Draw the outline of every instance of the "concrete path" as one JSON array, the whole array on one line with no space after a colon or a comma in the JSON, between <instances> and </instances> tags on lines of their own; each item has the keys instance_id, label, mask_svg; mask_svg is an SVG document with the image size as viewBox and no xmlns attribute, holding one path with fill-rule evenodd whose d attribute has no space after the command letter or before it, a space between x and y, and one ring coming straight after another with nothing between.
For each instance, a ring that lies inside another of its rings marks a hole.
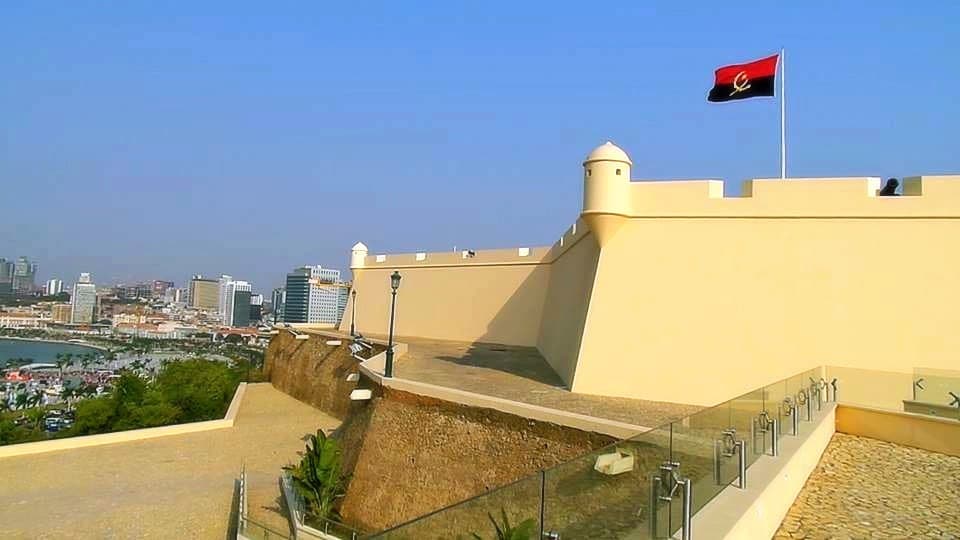
<instances>
[{"instance_id":1,"label":"concrete path","mask_svg":"<svg viewBox=\"0 0 960 540\"><path fill-rule=\"evenodd\" d=\"M488 344L429 340L404 337L399 340L408 345L408 352L397 361L394 372L397 377L595 417L643 426L656 427L672 420L697 412L703 407L685 404L591 395L570 392L546 361L535 348Z\"/></svg>"},{"instance_id":2,"label":"concrete path","mask_svg":"<svg viewBox=\"0 0 960 540\"><path fill-rule=\"evenodd\" d=\"M317 429L335 429L341 422L274 389L269 383L249 385L234 428L28 456L0 459L0 538L182 538L225 539L228 529L234 481L245 462L251 488L249 510L254 518L286 531L285 518L279 513L277 479L282 466L298 459L298 452L304 448L303 438Z\"/></svg>"}]
</instances>

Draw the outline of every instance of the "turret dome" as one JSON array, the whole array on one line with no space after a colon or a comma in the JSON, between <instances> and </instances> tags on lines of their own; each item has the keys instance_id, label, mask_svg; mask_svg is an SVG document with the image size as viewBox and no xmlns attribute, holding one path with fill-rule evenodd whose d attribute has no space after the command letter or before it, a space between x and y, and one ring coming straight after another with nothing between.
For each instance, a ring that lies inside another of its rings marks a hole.
<instances>
[{"instance_id":1,"label":"turret dome","mask_svg":"<svg viewBox=\"0 0 960 540\"><path fill-rule=\"evenodd\" d=\"M632 166L632 162L625 151L610 141L607 142L593 149L586 158L583 164L585 165L592 162L599 161L613 161L626 163Z\"/></svg>"}]
</instances>

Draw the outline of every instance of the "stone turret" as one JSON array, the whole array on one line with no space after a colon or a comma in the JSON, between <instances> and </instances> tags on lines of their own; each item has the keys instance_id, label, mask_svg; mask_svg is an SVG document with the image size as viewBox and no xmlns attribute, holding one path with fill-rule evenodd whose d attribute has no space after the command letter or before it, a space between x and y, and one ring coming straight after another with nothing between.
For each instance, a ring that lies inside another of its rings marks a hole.
<instances>
[{"instance_id":1,"label":"stone turret","mask_svg":"<svg viewBox=\"0 0 960 540\"><path fill-rule=\"evenodd\" d=\"M357 242L352 248L350 269L363 268L365 265L365 259L368 254L368 248L361 242Z\"/></svg>"},{"instance_id":2,"label":"stone turret","mask_svg":"<svg viewBox=\"0 0 960 540\"><path fill-rule=\"evenodd\" d=\"M596 237L598 244L602 247L615 234L629 214L630 204L630 179L632 163L625 151L609 141L594 149L583 162L584 172L584 185L582 217Z\"/></svg>"}]
</instances>

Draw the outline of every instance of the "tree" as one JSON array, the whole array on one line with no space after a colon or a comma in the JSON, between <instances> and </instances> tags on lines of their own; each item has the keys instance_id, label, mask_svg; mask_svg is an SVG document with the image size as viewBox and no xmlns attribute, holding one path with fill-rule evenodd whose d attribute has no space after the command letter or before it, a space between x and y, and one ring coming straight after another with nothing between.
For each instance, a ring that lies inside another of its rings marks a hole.
<instances>
[{"instance_id":1,"label":"tree","mask_svg":"<svg viewBox=\"0 0 960 540\"><path fill-rule=\"evenodd\" d=\"M169 403L179 408L183 413L181 421L187 422L212 419L223 415L227 407L237 385L238 377L223 363L199 359L169 364L160 372L156 379L156 386Z\"/></svg>"},{"instance_id":2,"label":"tree","mask_svg":"<svg viewBox=\"0 0 960 540\"><path fill-rule=\"evenodd\" d=\"M74 426L71 429L71 434L82 435L100 433L108 431L116 414L116 408L114 400L108 397L102 397L100 398L89 399L79 402L76 407L75 420Z\"/></svg>"},{"instance_id":3,"label":"tree","mask_svg":"<svg viewBox=\"0 0 960 540\"><path fill-rule=\"evenodd\" d=\"M36 432L40 432L40 425L42 424L46 414L44 410L37 408L36 408L26 411L25 415L27 418L32 431Z\"/></svg>"},{"instance_id":4,"label":"tree","mask_svg":"<svg viewBox=\"0 0 960 540\"><path fill-rule=\"evenodd\" d=\"M56 353L56 365L59 371L59 375L61 380L63 379L64 375L64 368L72 364L72 354L66 353Z\"/></svg>"}]
</instances>

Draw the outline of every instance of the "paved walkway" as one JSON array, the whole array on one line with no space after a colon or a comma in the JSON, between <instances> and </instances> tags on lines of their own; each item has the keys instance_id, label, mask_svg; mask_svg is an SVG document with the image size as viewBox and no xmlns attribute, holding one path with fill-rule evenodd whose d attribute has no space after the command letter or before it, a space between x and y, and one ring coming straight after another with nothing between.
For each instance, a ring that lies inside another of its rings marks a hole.
<instances>
[{"instance_id":1,"label":"paved walkway","mask_svg":"<svg viewBox=\"0 0 960 540\"><path fill-rule=\"evenodd\" d=\"M428 340L413 338L400 338L402 342L408 344L408 352L396 362L394 376L447 387L602 418L651 427L655 427L674 419L693 413L703 408L695 405L589 395L569 392L559 377L535 348L489 344Z\"/></svg>"},{"instance_id":2,"label":"paved walkway","mask_svg":"<svg viewBox=\"0 0 960 540\"><path fill-rule=\"evenodd\" d=\"M905 538L960 539L960 458L862 437L836 433L777 533L774 539L816 539Z\"/></svg>"},{"instance_id":3,"label":"paved walkway","mask_svg":"<svg viewBox=\"0 0 960 540\"><path fill-rule=\"evenodd\" d=\"M0 538L182 538L225 539L228 529L234 482L244 461L251 486L249 510L252 516L286 532L285 519L279 514L277 478L281 466L298 459L305 435L319 428L334 429L339 421L274 389L270 384L253 384L248 387L234 428L27 456L0 459Z\"/></svg>"}]
</instances>

